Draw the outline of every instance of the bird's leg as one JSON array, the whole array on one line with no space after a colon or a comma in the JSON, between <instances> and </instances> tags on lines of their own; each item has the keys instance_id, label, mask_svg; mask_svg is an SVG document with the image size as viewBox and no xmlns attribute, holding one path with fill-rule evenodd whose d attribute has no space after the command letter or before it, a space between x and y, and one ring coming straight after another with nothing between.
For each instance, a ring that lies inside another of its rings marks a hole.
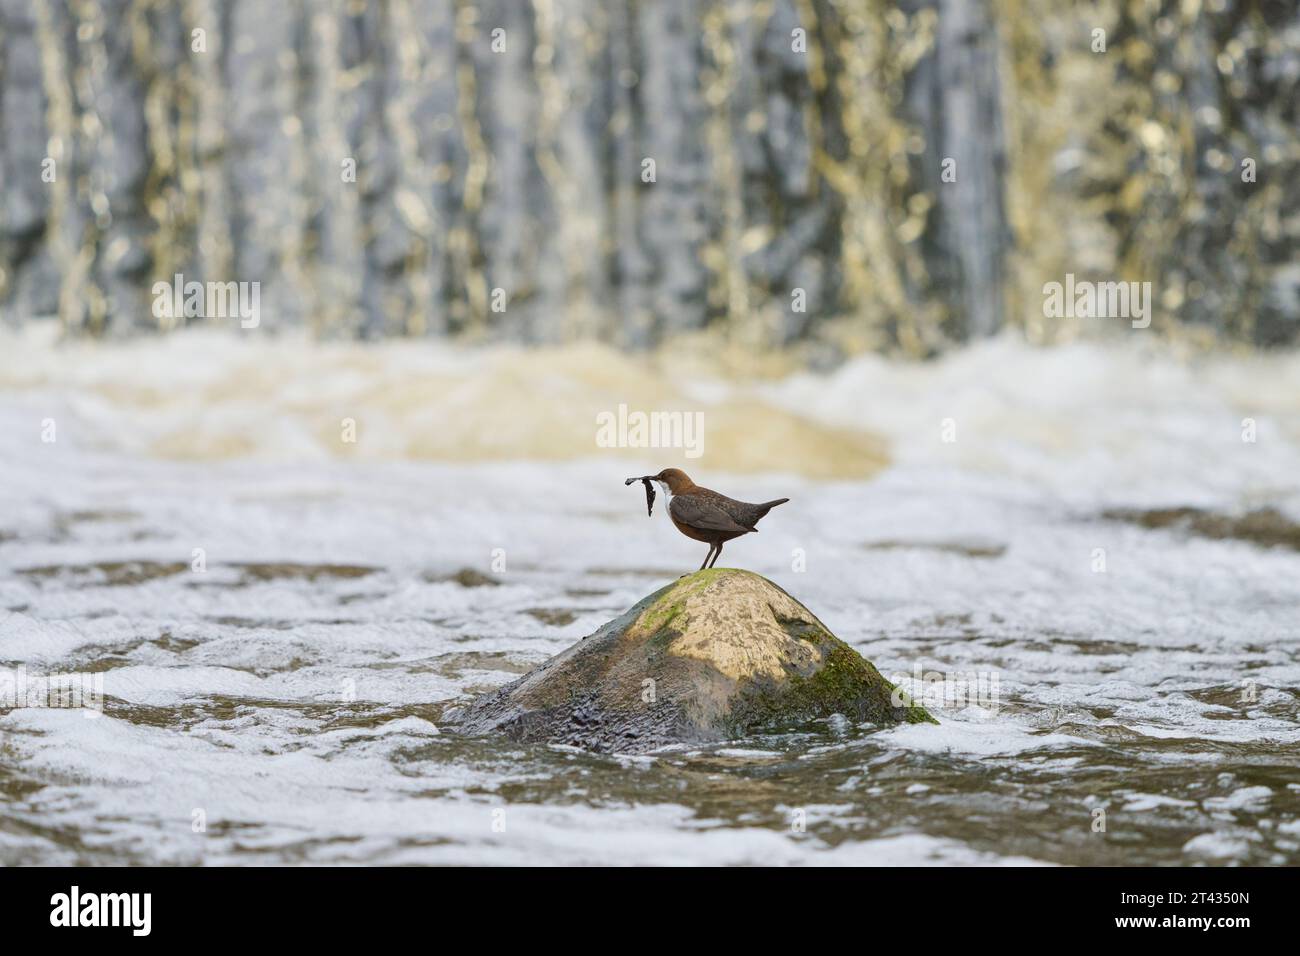
<instances>
[{"instance_id":1,"label":"bird's leg","mask_svg":"<svg viewBox=\"0 0 1300 956\"><path fill-rule=\"evenodd\" d=\"M699 570L703 570L708 566L710 558L713 556L715 548L720 547L715 544L711 544L708 552Z\"/></svg>"},{"instance_id":2,"label":"bird's leg","mask_svg":"<svg viewBox=\"0 0 1300 956\"><path fill-rule=\"evenodd\" d=\"M716 550L713 555L712 562L709 566L712 567L717 564L716 562L722 551L723 544L720 541L716 546Z\"/></svg>"}]
</instances>

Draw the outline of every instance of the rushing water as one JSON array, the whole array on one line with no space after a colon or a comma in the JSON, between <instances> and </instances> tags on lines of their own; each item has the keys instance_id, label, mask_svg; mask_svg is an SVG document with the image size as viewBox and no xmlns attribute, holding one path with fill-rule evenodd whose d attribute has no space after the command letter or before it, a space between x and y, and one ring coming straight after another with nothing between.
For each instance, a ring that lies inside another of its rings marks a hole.
<instances>
[{"instance_id":1,"label":"rushing water","mask_svg":"<svg viewBox=\"0 0 1300 956\"><path fill-rule=\"evenodd\" d=\"M770 576L888 674L932 673L997 677L997 700L936 709L943 724L882 730L835 720L710 748L628 758L457 737L439 727L448 703L502 683L556 652L702 560L704 547L680 537L624 478L679 459L591 452L547 460L453 454L426 432L442 426L390 401L381 387L411 374L412 348L362 350L313 380L206 339L64 350L9 339L0 381L0 667L29 673L90 672L103 676L103 715L50 707L0 710L0 863L102 863L1283 863L1300 861L1300 432L1300 365L1292 358L1193 362L1099 346L1036 352L1006 340L926 367L863 359L829 376L784 378L745 392L757 415L797 412L816 428L853 430L885 442L892 463L868 479L848 464L820 479L797 442L735 473L706 453L692 469L700 481L750 500L792 497L754 536L729 545L723 561ZM361 409L359 450L345 458L312 441L316 411L336 422L341 391ZM533 369L539 395L583 384L555 378L554 356ZM170 348L201 348L207 361L187 366ZM493 429L508 421L499 408L479 412ZM366 454L366 436L386 436L382 454ZM44 420L57 424L57 441L39 441ZM1242 442L1242 419L1255 421L1256 442ZM529 390L502 389L506 406ZM398 433L415 451L393 454Z\"/></svg>"}]
</instances>

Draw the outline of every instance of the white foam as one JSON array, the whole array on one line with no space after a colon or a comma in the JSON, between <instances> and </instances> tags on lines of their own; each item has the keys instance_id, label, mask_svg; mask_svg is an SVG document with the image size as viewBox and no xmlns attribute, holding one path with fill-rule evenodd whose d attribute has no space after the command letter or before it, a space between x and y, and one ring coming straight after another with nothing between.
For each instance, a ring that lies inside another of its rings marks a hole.
<instances>
[{"instance_id":1,"label":"white foam","mask_svg":"<svg viewBox=\"0 0 1300 956\"><path fill-rule=\"evenodd\" d=\"M540 381L560 393L617 402L623 374L651 400L690 391L647 368L583 370L583 357L463 350L425 343L372 347L236 341L200 335L108 346L0 342L17 359L0 366L0 468L7 492L0 537L0 661L41 673L96 668L120 717L22 709L0 716L2 742L37 788L27 800L0 802L0 814L76 834L110 861L182 862L733 863L1030 863L923 830L880 837L855 801L907 798L930 814L946 813L949 778L965 802L990 797L971 782L981 767L1071 800L1073 769L1123 757L1160 771L1117 796L1117 805L1148 819L1166 812L1230 826L1187 842L1187 858L1258 860L1258 842L1231 829L1233 815L1273 813L1279 834L1295 834L1280 791L1252 785L1208 799L1195 788L1245 748L1273 754L1300 742L1290 689L1300 683L1300 577L1296 553L1099 520L1100 507L1192 504L1234 511L1300 501L1300 394L1295 356L1207 359L1192 367L1158 348L1087 345L1040 351L1005 337L927 365L858 358L830 377L800 376L756 386L718 378L701 400L724 404L761 394L745 426L756 435L773 408L861 437L887 435L894 464L871 480L812 481L789 473L790 447L755 441L741 467L711 445L692 472L718 489L753 500L790 496L755 535L729 544L724 558L774 579L890 676L937 670L944 690L960 688L959 672L997 673L1000 706L934 710L942 723L871 732L834 719L828 737L781 752L750 742L711 753L604 758L506 745L470 760L438 729L435 704L498 685L606 621L704 557L621 480L668 464L653 452L612 460L594 447L584 405L540 404L538 414L560 416L555 455L508 461L512 453L539 454L525 408ZM780 777L835 768L808 833L794 835L756 819L700 820L677 793L611 798L612 781L696 780L698 759L749 798L771 784L769 806L791 804ZM237 562L363 565L372 575L243 581ZM79 850L0 830L0 859L77 863ZM105 586L93 565L133 560L186 568L126 586ZM561 800L504 804L493 795L549 785L557 760L579 766ZM463 566L493 576L499 586L464 587L443 578ZM338 420L356 413L362 438L355 448L338 443ZM922 780L875 778L893 766L928 768ZM568 608L575 620L556 627L528 612ZM42 418L59 421L57 443L39 441ZM1240 421L1257 419L1258 442L1240 442ZM205 835L190 829L196 807L213 823ZM207 572L189 571L193 548L205 549ZM492 808L506 809L507 832L493 833ZM941 441L942 418L955 419L957 442ZM470 430L483 435L461 456L454 446ZM1106 551L1106 572L1093 572L1095 549Z\"/></svg>"}]
</instances>

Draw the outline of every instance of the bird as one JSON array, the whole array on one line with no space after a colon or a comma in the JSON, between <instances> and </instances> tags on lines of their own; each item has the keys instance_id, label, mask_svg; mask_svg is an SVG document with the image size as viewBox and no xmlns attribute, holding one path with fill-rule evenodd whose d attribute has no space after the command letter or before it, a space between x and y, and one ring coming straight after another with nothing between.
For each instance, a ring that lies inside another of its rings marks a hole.
<instances>
[{"instance_id":1,"label":"bird","mask_svg":"<svg viewBox=\"0 0 1300 956\"><path fill-rule=\"evenodd\" d=\"M667 468L657 474L626 479L625 486L641 480L646 486L648 511L653 505L653 489L650 482L658 484L668 499L667 509L672 522L680 532L690 538L710 544L709 550L699 570L715 565L725 542L757 530L755 526L771 509L791 499L781 498L757 504L739 501L695 484L685 472L676 468Z\"/></svg>"}]
</instances>

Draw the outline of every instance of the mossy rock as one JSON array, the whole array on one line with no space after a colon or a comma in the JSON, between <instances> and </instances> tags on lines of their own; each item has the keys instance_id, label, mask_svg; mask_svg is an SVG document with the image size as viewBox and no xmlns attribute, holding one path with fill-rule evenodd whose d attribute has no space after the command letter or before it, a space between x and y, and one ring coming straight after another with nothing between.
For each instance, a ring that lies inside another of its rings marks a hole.
<instances>
[{"instance_id":1,"label":"mossy rock","mask_svg":"<svg viewBox=\"0 0 1300 956\"><path fill-rule=\"evenodd\" d=\"M501 734L518 741L568 744L596 751L639 753L670 744L716 742L836 714L883 725L937 721L888 682L873 665L832 634L807 608L760 575L733 569L710 569L689 575L641 600L624 614L515 681L445 716L452 729L473 735Z\"/></svg>"}]
</instances>

